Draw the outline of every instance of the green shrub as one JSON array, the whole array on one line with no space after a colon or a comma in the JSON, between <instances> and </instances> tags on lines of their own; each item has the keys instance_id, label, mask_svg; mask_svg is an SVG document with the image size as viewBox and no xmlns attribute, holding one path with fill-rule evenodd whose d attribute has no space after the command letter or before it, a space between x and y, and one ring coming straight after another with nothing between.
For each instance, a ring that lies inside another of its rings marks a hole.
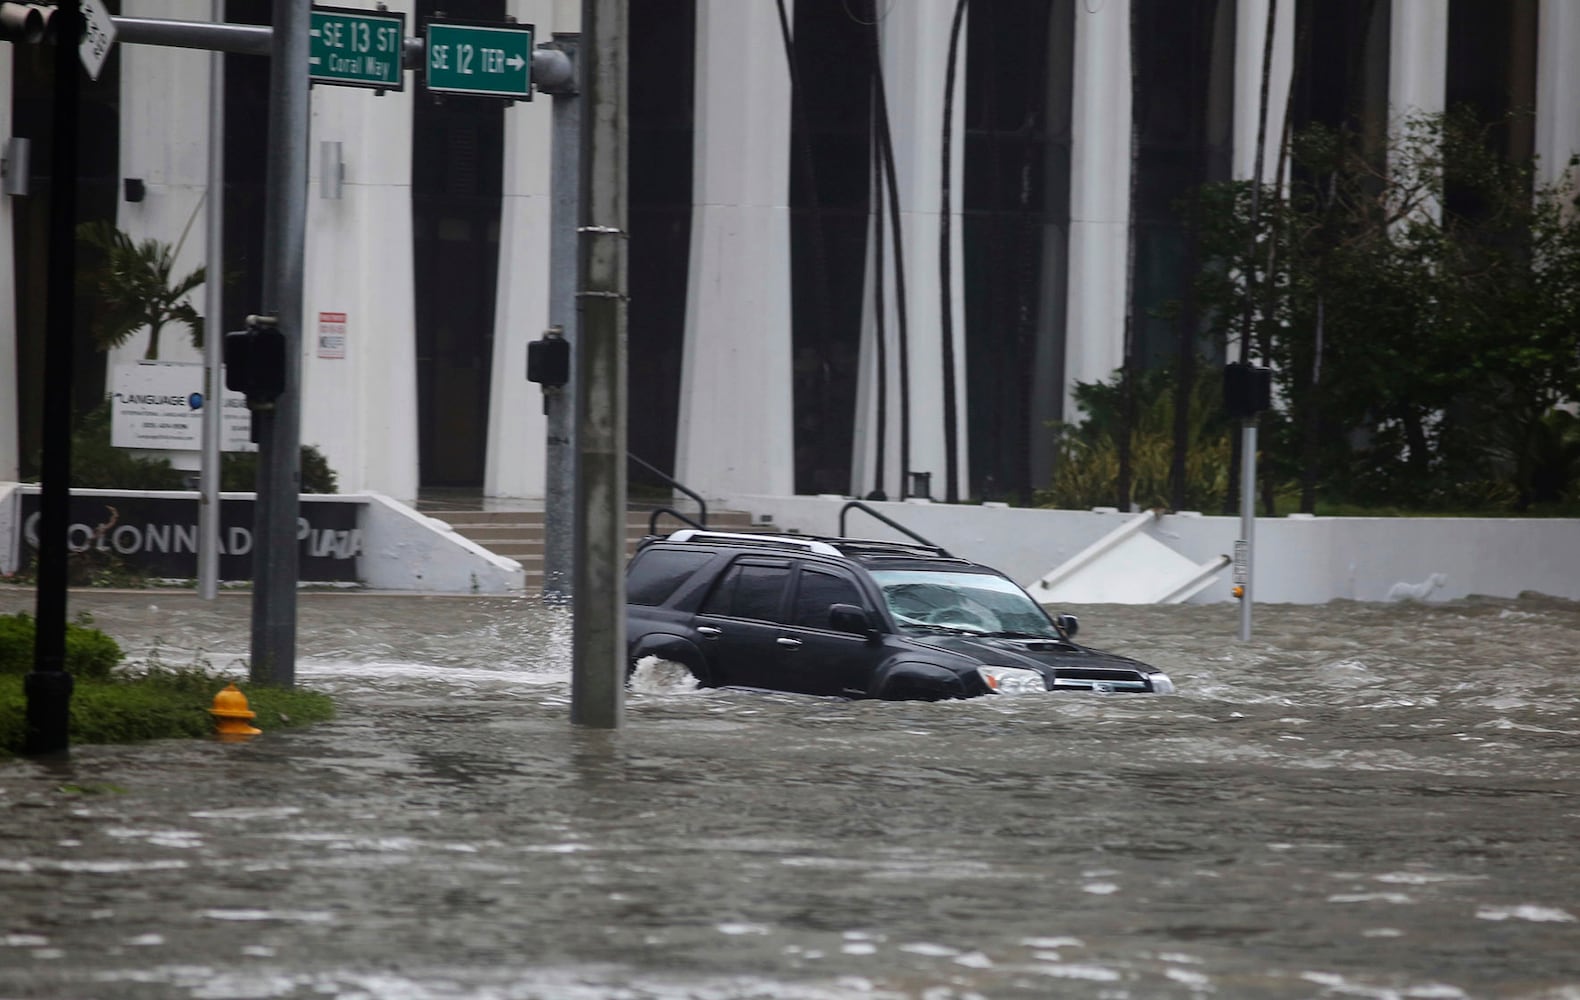
<instances>
[{"instance_id":1,"label":"green shrub","mask_svg":"<svg viewBox=\"0 0 1580 1000\"><path fill-rule=\"evenodd\" d=\"M1036 494L1040 506L1076 509L1115 505L1118 492L1118 443L1123 401L1117 377L1107 383L1079 384L1074 396L1085 418L1077 425L1059 427L1059 450L1053 479L1048 489ZM1136 425L1131 434L1132 502L1143 508L1169 508L1171 467L1174 445L1174 386L1171 372L1157 371L1140 374L1137 387ZM1228 485L1230 454L1229 432L1222 414L1218 382L1214 372L1199 378L1191 394L1187 432L1189 444L1185 466L1185 509L1208 510L1220 504Z\"/></svg>"},{"instance_id":2,"label":"green shrub","mask_svg":"<svg viewBox=\"0 0 1580 1000\"><path fill-rule=\"evenodd\" d=\"M143 490L187 490L189 473L174 468L166 457L151 457L112 445L112 414L107 401L82 416L73 434L71 485L76 488ZM321 451L312 445L302 445L300 453L301 487L303 493L330 494L338 492L338 477ZM221 490L235 492L250 492L255 489L257 457L255 452L228 452L221 455Z\"/></svg>"},{"instance_id":3,"label":"green shrub","mask_svg":"<svg viewBox=\"0 0 1580 1000\"><path fill-rule=\"evenodd\" d=\"M168 459L139 455L128 449L115 447L111 443L111 409L107 400L81 418L72 436L71 483L72 487L137 490L181 490L186 488L185 475L172 467Z\"/></svg>"},{"instance_id":4,"label":"green shrub","mask_svg":"<svg viewBox=\"0 0 1580 1000\"><path fill-rule=\"evenodd\" d=\"M80 624L67 622L65 639L65 668L76 678L106 679L124 656L120 646L113 638L84 622ZM29 673L34 667L36 627L34 619L25 613L0 616L0 675Z\"/></svg>"},{"instance_id":5,"label":"green shrub","mask_svg":"<svg viewBox=\"0 0 1580 1000\"><path fill-rule=\"evenodd\" d=\"M301 492L315 494L333 494L338 492L337 476L322 453L313 445L302 445L300 460ZM230 452L222 457L221 490L235 492L251 492L256 488L257 452Z\"/></svg>"}]
</instances>

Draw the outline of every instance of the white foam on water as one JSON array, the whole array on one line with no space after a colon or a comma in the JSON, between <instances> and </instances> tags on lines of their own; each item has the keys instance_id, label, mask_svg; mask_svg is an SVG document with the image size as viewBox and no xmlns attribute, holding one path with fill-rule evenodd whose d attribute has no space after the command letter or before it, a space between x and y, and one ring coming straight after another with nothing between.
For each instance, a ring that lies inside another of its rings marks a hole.
<instances>
[{"instance_id":1,"label":"white foam on water","mask_svg":"<svg viewBox=\"0 0 1580 1000\"><path fill-rule=\"evenodd\" d=\"M638 660L630 679L629 689L634 693L668 695L688 693L700 689L697 679L685 665L653 656L645 656Z\"/></svg>"},{"instance_id":2,"label":"white foam on water","mask_svg":"<svg viewBox=\"0 0 1580 1000\"><path fill-rule=\"evenodd\" d=\"M1478 919L1493 921L1503 921L1511 919L1525 920L1531 922L1576 922L1576 917L1567 912L1557 908L1526 904L1507 907L1484 906L1479 908L1476 915Z\"/></svg>"}]
</instances>

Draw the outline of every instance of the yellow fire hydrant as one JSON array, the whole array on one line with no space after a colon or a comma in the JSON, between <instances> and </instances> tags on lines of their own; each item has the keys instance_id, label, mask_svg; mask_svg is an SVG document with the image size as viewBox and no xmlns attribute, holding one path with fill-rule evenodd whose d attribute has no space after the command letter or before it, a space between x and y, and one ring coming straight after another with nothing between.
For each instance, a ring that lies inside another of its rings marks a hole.
<instances>
[{"instance_id":1,"label":"yellow fire hydrant","mask_svg":"<svg viewBox=\"0 0 1580 1000\"><path fill-rule=\"evenodd\" d=\"M222 738L248 737L262 733L260 729L254 727L247 721L255 717L256 713L250 710L245 696L233 682L216 694L210 712L216 719L216 733Z\"/></svg>"}]
</instances>

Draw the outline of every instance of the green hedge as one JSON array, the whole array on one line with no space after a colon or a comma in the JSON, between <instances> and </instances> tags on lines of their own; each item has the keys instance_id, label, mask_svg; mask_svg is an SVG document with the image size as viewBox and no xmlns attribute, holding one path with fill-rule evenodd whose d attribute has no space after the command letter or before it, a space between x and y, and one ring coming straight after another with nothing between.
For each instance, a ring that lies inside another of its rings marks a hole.
<instances>
[{"instance_id":1,"label":"green hedge","mask_svg":"<svg viewBox=\"0 0 1580 1000\"><path fill-rule=\"evenodd\" d=\"M119 643L84 620L80 623L67 623L65 639L65 669L75 677L81 679L106 679L124 656ZM34 667L36 624L34 619L25 613L0 616L0 675L21 675L30 672Z\"/></svg>"}]
</instances>

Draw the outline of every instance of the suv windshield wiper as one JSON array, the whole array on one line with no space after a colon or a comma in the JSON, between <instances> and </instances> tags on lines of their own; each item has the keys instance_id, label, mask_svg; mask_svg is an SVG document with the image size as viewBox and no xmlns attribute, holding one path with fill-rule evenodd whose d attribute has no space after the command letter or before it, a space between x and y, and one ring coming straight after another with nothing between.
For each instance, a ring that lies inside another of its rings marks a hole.
<instances>
[{"instance_id":1,"label":"suv windshield wiper","mask_svg":"<svg viewBox=\"0 0 1580 1000\"><path fill-rule=\"evenodd\" d=\"M989 637L1024 639L1032 639L1056 641L1061 637L1023 631L1001 630L981 633Z\"/></svg>"},{"instance_id":2,"label":"suv windshield wiper","mask_svg":"<svg viewBox=\"0 0 1580 1000\"><path fill-rule=\"evenodd\" d=\"M954 634L977 636L985 634L978 630L931 622L925 622L900 616L901 624L918 628Z\"/></svg>"}]
</instances>

